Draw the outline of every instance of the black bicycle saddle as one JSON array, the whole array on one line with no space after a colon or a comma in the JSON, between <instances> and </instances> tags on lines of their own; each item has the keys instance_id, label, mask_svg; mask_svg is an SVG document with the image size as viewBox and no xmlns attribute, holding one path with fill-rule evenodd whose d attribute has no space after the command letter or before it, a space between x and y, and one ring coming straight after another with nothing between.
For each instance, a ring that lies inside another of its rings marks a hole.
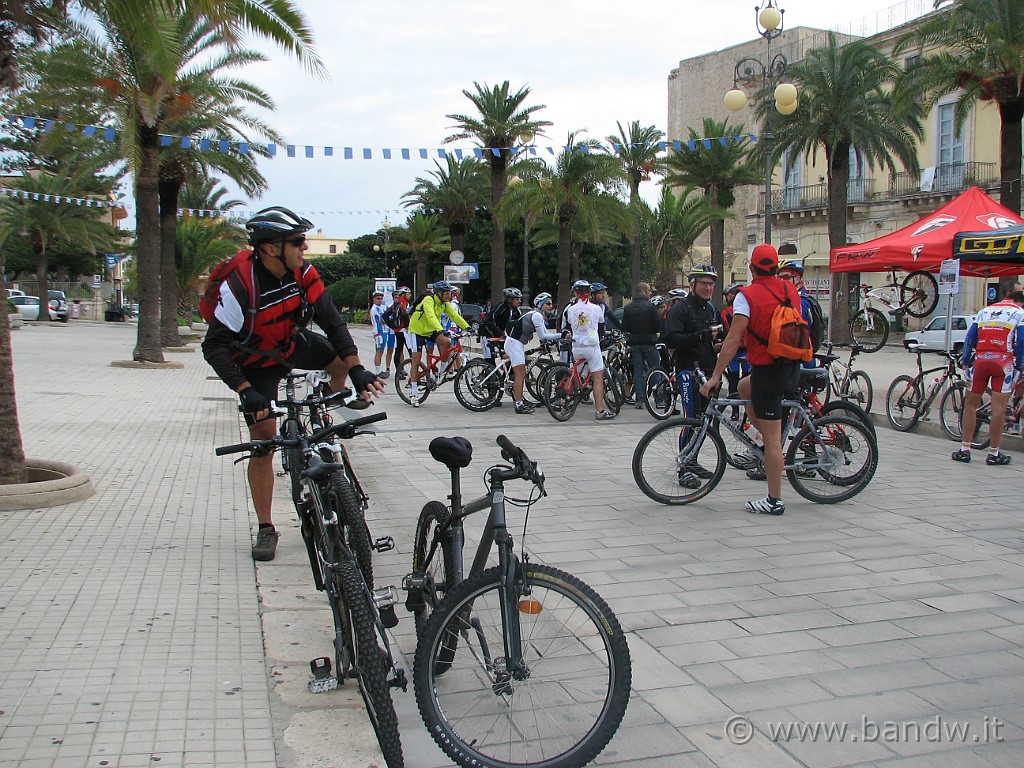
<instances>
[{"instance_id":1,"label":"black bicycle saddle","mask_svg":"<svg viewBox=\"0 0 1024 768\"><path fill-rule=\"evenodd\" d=\"M433 459L443 464L451 470L458 468L464 468L469 465L472 459L472 446L469 440L463 437L436 437L429 443L429 451Z\"/></svg>"}]
</instances>

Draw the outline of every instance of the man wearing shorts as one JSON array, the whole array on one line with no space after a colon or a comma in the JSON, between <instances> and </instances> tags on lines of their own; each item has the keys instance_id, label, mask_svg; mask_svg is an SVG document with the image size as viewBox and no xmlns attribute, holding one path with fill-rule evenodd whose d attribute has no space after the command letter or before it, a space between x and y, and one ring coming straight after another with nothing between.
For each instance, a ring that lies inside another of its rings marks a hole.
<instances>
[{"instance_id":1,"label":"man wearing shorts","mask_svg":"<svg viewBox=\"0 0 1024 768\"><path fill-rule=\"evenodd\" d=\"M1024 366L1024 290L1013 291L1003 300L979 311L964 340L962 362L965 370L971 365L972 354L974 360L969 389L965 397L962 418L963 443L960 449L952 454L952 460L969 464L971 458L971 439L976 427L976 412L984 392L990 388L992 413L990 429L991 445L985 464L997 466L1011 464L1011 457L1000 452L1007 402Z\"/></svg>"},{"instance_id":2,"label":"man wearing shorts","mask_svg":"<svg viewBox=\"0 0 1024 768\"><path fill-rule=\"evenodd\" d=\"M782 473L784 462L781 440L782 400L793 395L799 381L800 362L778 362L768 354L766 341L769 337L773 312L787 295L794 306L799 305L799 297L793 284L776 277L779 261L776 249L769 244L760 244L752 250L750 266L753 277L751 285L740 289L734 301L732 325L717 360L713 374L699 392L707 398L719 384L723 373L742 345L746 347L752 374L739 382L739 396L752 402L748 414L752 423L762 434L764 441L764 463L768 492L766 498L746 502L747 511L756 514L783 515L786 507L781 499Z\"/></svg>"},{"instance_id":3,"label":"man wearing shorts","mask_svg":"<svg viewBox=\"0 0 1024 768\"><path fill-rule=\"evenodd\" d=\"M597 421L612 420L616 415L610 410L604 409L604 362L600 345L599 325L604 321L604 311L602 307L590 303L591 283L581 280L574 283L573 288L577 301L568 307L565 314L568 328L572 335L572 352L574 360L586 360L591 376L595 409L595 417Z\"/></svg>"},{"instance_id":4,"label":"man wearing shorts","mask_svg":"<svg viewBox=\"0 0 1024 768\"><path fill-rule=\"evenodd\" d=\"M374 362L376 375L384 379L389 378L395 347L395 333L384 321L383 317L387 308L383 304L384 295L382 291L375 291L372 298L372 303L369 313L375 348ZM381 364L384 359L384 351L386 350L386 367L382 368Z\"/></svg>"},{"instance_id":5,"label":"man wearing shorts","mask_svg":"<svg viewBox=\"0 0 1024 768\"><path fill-rule=\"evenodd\" d=\"M269 418L269 401L277 398L280 378L290 369L327 370L332 390L344 389L348 378L366 402L383 392L385 384L361 365L358 352L347 327L327 293L314 267L304 261L305 234L314 224L283 207L271 207L259 212L245 224L251 245L250 260L230 274L220 285L220 293L213 320L202 345L204 357L221 379L238 394L252 441L273 438L277 431L276 419ZM274 478L273 454L249 459L248 480L259 527L252 555L256 561L273 560L279 535L271 521ZM327 334L326 338L304 328L311 319Z\"/></svg>"},{"instance_id":6,"label":"man wearing shorts","mask_svg":"<svg viewBox=\"0 0 1024 768\"><path fill-rule=\"evenodd\" d=\"M428 286L434 292L423 297L411 313L407 342L411 342L410 350L412 359L410 370L410 385L411 400L414 407L419 407L418 378L423 346L430 343L436 344L438 356L443 356L451 346L451 342L443 330L440 316L445 313L460 329L465 330L470 326L461 316L451 303L454 287L446 281L439 281ZM448 365L457 365L459 361L451 360Z\"/></svg>"}]
</instances>

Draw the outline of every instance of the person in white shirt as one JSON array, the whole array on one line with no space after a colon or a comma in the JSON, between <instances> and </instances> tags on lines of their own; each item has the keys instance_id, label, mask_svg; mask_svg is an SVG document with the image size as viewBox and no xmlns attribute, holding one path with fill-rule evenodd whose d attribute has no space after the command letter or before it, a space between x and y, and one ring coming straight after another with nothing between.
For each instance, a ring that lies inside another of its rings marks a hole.
<instances>
[{"instance_id":1,"label":"person in white shirt","mask_svg":"<svg viewBox=\"0 0 1024 768\"><path fill-rule=\"evenodd\" d=\"M600 345L599 325L604 319L604 309L590 302L591 284L580 279L572 286L578 302L569 306L566 312L567 325L572 335L572 348L574 360L586 360L591 375L595 408L595 416L598 421L614 419L615 415L610 409L604 409L604 362Z\"/></svg>"},{"instance_id":2,"label":"person in white shirt","mask_svg":"<svg viewBox=\"0 0 1024 768\"><path fill-rule=\"evenodd\" d=\"M517 288L507 288L504 293L512 302L514 318L509 322L504 344L504 350L510 361L514 373L513 391L515 403L515 413L520 414L532 413L535 409L525 401L524 392L526 373L526 357L525 346L537 335L541 340L548 341L559 339L561 334L547 330L543 314L552 308L552 296L547 293L542 293L537 296L534 302L535 309L522 311L520 307L522 300L522 294Z\"/></svg>"}]
</instances>

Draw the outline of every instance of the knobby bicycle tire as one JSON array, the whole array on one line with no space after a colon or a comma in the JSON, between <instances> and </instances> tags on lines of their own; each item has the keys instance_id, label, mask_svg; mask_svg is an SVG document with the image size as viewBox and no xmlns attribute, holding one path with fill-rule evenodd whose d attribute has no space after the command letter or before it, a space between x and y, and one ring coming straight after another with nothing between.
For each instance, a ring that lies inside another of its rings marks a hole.
<instances>
[{"instance_id":1,"label":"knobby bicycle tire","mask_svg":"<svg viewBox=\"0 0 1024 768\"><path fill-rule=\"evenodd\" d=\"M846 391L839 394L840 399L853 402L866 412L870 412L873 401L873 388L871 380L867 373L861 370L855 370L850 373L846 383Z\"/></svg>"},{"instance_id":2,"label":"knobby bicycle tire","mask_svg":"<svg viewBox=\"0 0 1024 768\"><path fill-rule=\"evenodd\" d=\"M527 672L519 678L506 673L501 612L503 581L499 567L488 569L456 586L430 618L416 650L414 685L418 707L429 733L450 758L462 766L498 768L533 766L540 768L577 768L598 756L618 729L628 704L631 681L631 656L619 622L602 597L579 579L554 567L523 563L521 572L530 592L519 600L518 617ZM436 673L436 661L450 636L459 635L463 639L450 669L442 676Z\"/></svg>"},{"instance_id":3,"label":"knobby bicycle tire","mask_svg":"<svg viewBox=\"0 0 1024 768\"><path fill-rule=\"evenodd\" d=\"M944 431L951 440L963 442L962 424L967 390L965 382L955 382L943 395L940 405L940 418ZM991 428L992 410L991 391L986 389L976 410L975 429L970 441L973 449L984 450L991 445Z\"/></svg>"},{"instance_id":4,"label":"knobby bicycle tire","mask_svg":"<svg viewBox=\"0 0 1024 768\"><path fill-rule=\"evenodd\" d=\"M582 397L582 392L573 392L575 388L572 379L573 373L571 367L557 367L552 369L546 380L545 396L545 406L552 417L558 421L564 422L571 419Z\"/></svg>"},{"instance_id":5,"label":"knobby bicycle tire","mask_svg":"<svg viewBox=\"0 0 1024 768\"><path fill-rule=\"evenodd\" d=\"M289 478L293 503L297 509L302 496L301 473L303 469L302 454L299 448L283 448L281 456L282 465ZM299 425L293 418L287 418L282 425L282 436L288 440L297 440L299 433Z\"/></svg>"},{"instance_id":6,"label":"knobby bicycle tire","mask_svg":"<svg viewBox=\"0 0 1024 768\"><path fill-rule=\"evenodd\" d=\"M643 389L644 406L650 415L656 419L661 420L669 418L675 405L675 386L670 373L660 368L652 368L647 374Z\"/></svg>"},{"instance_id":7,"label":"knobby bicycle tire","mask_svg":"<svg viewBox=\"0 0 1024 768\"><path fill-rule=\"evenodd\" d=\"M645 495L661 504L676 505L691 503L709 494L721 480L727 466L725 446L721 437L715 429L708 429L699 444L692 442L698 437L702 424L701 420L679 417L656 424L638 442L632 458L632 471L636 484ZM700 471L689 471L695 463Z\"/></svg>"},{"instance_id":8,"label":"knobby bicycle tire","mask_svg":"<svg viewBox=\"0 0 1024 768\"><path fill-rule=\"evenodd\" d=\"M353 563L345 561L334 571L350 618L353 670L356 676L358 687L388 768L404 768L404 760L397 718L391 696L388 674L387 655L378 642L378 630L375 612L371 607L370 599L358 572Z\"/></svg>"},{"instance_id":9,"label":"knobby bicycle tire","mask_svg":"<svg viewBox=\"0 0 1024 768\"><path fill-rule=\"evenodd\" d=\"M401 399L408 404L412 404L413 400L411 393L411 384L409 377L412 366L412 357L405 359L399 367L399 371L404 375L404 379L396 380L395 385L395 390ZM426 367L421 361L418 368L420 379L417 401L422 404L429 397L430 390L424 383L427 371Z\"/></svg>"},{"instance_id":10,"label":"knobby bicycle tire","mask_svg":"<svg viewBox=\"0 0 1024 768\"><path fill-rule=\"evenodd\" d=\"M620 373L616 369L606 367L601 373L603 374L604 392L604 399L605 409L610 411L614 414L618 414L625 399L625 387Z\"/></svg>"},{"instance_id":11,"label":"knobby bicycle tire","mask_svg":"<svg viewBox=\"0 0 1024 768\"><path fill-rule=\"evenodd\" d=\"M870 415L852 401L836 400L825 404L820 410L820 412L814 419L814 421L827 416L845 416L861 422L866 426L873 436L877 439L877 432Z\"/></svg>"},{"instance_id":12,"label":"knobby bicycle tire","mask_svg":"<svg viewBox=\"0 0 1024 768\"><path fill-rule=\"evenodd\" d=\"M900 284L900 304L906 304L906 313L916 318L922 318L931 314L937 305L939 297L937 281L931 273L923 270L916 270L909 273Z\"/></svg>"},{"instance_id":13,"label":"knobby bicycle tire","mask_svg":"<svg viewBox=\"0 0 1024 768\"><path fill-rule=\"evenodd\" d=\"M421 636L429 617L455 584L456 558L461 556L461 552L456 552L449 532L439 541L438 550L434 552L430 570L425 573L432 578L421 603L413 611L417 637ZM423 506L417 522L413 558L413 572L423 572L427 565L426 559L435 538L438 534L438 527L451 516L448 508L440 502L432 501ZM456 635L444 644L448 652L440 654L436 662L438 667L435 671L440 674L447 670L453 659L458 640Z\"/></svg>"},{"instance_id":14,"label":"knobby bicycle tire","mask_svg":"<svg viewBox=\"0 0 1024 768\"><path fill-rule=\"evenodd\" d=\"M374 586L372 559L372 543L362 506L352 483L340 471L331 473L332 488L337 496L340 507L338 515L344 541L354 555L368 587L371 591Z\"/></svg>"},{"instance_id":15,"label":"knobby bicycle tire","mask_svg":"<svg viewBox=\"0 0 1024 768\"><path fill-rule=\"evenodd\" d=\"M886 400L886 413L889 421L895 430L906 432L912 430L921 416L920 409L925 397L922 382L917 378L905 374L895 377L888 390Z\"/></svg>"},{"instance_id":16,"label":"knobby bicycle tire","mask_svg":"<svg viewBox=\"0 0 1024 768\"><path fill-rule=\"evenodd\" d=\"M493 362L481 359L475 359L462 367L454 380L454 390L456 398L462 406L473 412L484 412L494 407L500 398L505 385L505 374L499 371Z\"/></svg>"},{"instance_id":17,"label":"knobby bicycle tire","mask_svg":"<svg viewBox=\"0 0 1024 768\"><path fill-rule=\"evenodd\" d=\"M543 387L544 376L551 367L556 364L554 361L542 359L528 365L526 372L525 387L534 404L543 404L544 400Z\"/></svg>"},{"instance_id":18,"label":"knobby bicycle tire","mask_svg":"<svg viewBox=\"0 0 1024 768\"><path fill-rule=\"evenodd\" d=\"M888 320L882 312L874 308L858 310L851 321L850 330L852 339L861 346L864 353L875 353L885 345L889 335L889 325Z\"/></svg>"},{"instance_id":19,"label":"knobby bicycle tire","mask_svg":"<svg viewBox=\"0 0 1024 768\"><path fill-rule=\"evenodd\" d=\"M862 421L843 416L827 416L816 422L814 428L804 427L790 443L785 460L789 482L800 496L817 503L830 504L848 500L862 491L870 483L878 465L878 452L877 441ZM820 445L814 438L815 430L822 441Z\"/></svg>"}]
</instances>

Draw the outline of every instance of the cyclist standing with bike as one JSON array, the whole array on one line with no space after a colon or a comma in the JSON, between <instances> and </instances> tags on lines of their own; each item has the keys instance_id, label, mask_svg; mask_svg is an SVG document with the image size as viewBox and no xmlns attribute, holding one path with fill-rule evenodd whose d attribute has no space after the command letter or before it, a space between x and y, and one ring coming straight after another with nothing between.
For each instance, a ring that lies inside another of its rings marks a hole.
<instances>
[{"instance_id":1,"label":"cyclist standing with bike","mask_svg":"<svg viewBox=\"0 0 1024 768\"><path fill-rule=\"evenodd\" d=\"M418 378L422 353L421 349L424 344L433 343L437 345L439 355L443 356L451 346L451 342L444 332L441 323L441 315L446 314L461 330L466 330L469 326L452 304L453 286L445 281L439 281L428 286L434 292L422 297L412 311L409 324L409 340L415 347L410 349L412 360L410 368L410 386L412 405L419 408ZM448 365L456 365L458 361L453 359Z\"/></svg>"},{"instance_id":2,"label":"cyclist standing with bike","mask_svg":"<svg viewBox=\"0 0 1024 768\"><path fill-rule=\"evenodd\" d=\"M526 355L525 346L537 335L543 341L553 341L560 338L560 334L548 330L545 325L544 314L552 308L552 298L550 293L541 293L535 298L535 309L525 311L521 310L522 294L517 288L506 288L505 293L513 292L513 313L517 316L508 324L504 344L504 350L510 361L514 375L513 390L516 414L527 414L535 412L533 406L525 401L524 392L526 373Z\"/></svg>"},{"instance_id":3,"label":"cyclist standing with bike","mask_svg":"<svg viewBox=\"0 0 1024 768\"><path fill-rule=\"evenodd\" d=\"M315 268L302 258L307 246L305 236L314 224L283 207L270 207L259 212L245 223L252 249L244 263L229 274L221 283L214 317L202 345L204 357L221 379L238 394L252 440L273 439L277 428L276 420L268 418L270 401L277 397L280 379L292 368L327 371L333 391L344 389L348 378L366 402L384 392L385 384L361 365L356 346L347 327L327 293ZM252 551L253 560L273 561L279 536L271 520L274 477L273 454L250 459L247 476L259 527ZM311 319L327 333L326 338L305 328Z\"/></svg>"},{"instance_id":4,"label":"cyclist standing with bike","mask_svg":"<svg viewBox=\"0 0 1024 768\"><path fill-rule=\"evenodd\" d=\"M723 372L741 346L746 346L752 374L739 382L740 398L752 401L748 414L753 425L761 432L764 442L764 461L768 492L766 498L746 502L747 511L756 514L781 515L786 511L781 496L782 475L784 460L781 440L782 400L793 394L799 381L800 364L796 361L779 362L768 353L767 341L770 335L772 315L788 296L794 307L800 302L794 285L776 277L779 263L777 250L769 244L760 244L752 250L750 266L754 278L751 285L741 289L734 301L732 324L712 374L699 392L707 398L721 381Z\"/></svg>"},{"instance_id":5,"label":"cyclist standing with bike","mask_svg":"<svg viewBox=\"0 0 1024 768\"><path fill-rule=\"evenodd\" d=\"M573 284L573 290L577 300L566 309L565 314L568 329L572 336L572 352L574 360L586 360L591 375L596 421L613 420L616 414L610 409L603 409L605 401L604 362L600 345L599 325L604 321L604 311L602 307L590 303L591 285L586 281L580 280Z\"/></svg>"},{"instance_id":6,"label":"cyclist standing with bike","mask_svg":"<svg viewBox=\"0 0 1024 768\"><path fill-rule=\"evenodd\" d=\"M971 459L972 438L975 432L977 418L976 413L986 388L991 388L991 400L992 412L990 430L991 443L986 465L1009 465L1012 458L999 450L1005 423L1006 407L1011 393L1024 368L1024 290L1010 292L1004 300L980 310L967 333L963 347L962 365L966 370L974 359L969 388L965 395L961 423L963 439L961 448L952 454L952 460L968 464Z\"/></svg>"}]
</instances>

